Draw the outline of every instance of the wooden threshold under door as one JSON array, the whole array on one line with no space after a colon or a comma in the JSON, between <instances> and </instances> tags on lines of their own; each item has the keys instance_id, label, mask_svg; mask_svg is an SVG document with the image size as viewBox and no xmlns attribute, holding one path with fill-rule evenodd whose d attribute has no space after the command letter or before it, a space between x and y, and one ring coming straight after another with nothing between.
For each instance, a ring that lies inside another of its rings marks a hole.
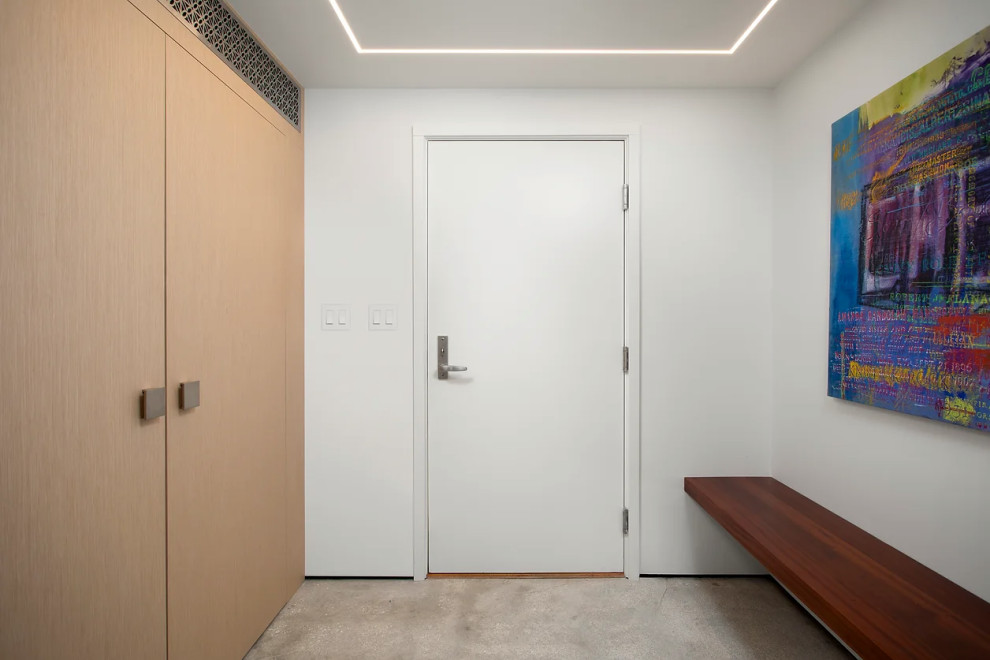
<instances>
[{"instance_id":1,"label":"wooden threshold under door","mask_svg":"<svg viewBox=\"0 0 990 660\"><path fill-rule=\"evenodd\" d=\"M586 572L584 573L427 573L427 579L607 579L624 578L624 572Z\"/></svg>"}]
</instances>

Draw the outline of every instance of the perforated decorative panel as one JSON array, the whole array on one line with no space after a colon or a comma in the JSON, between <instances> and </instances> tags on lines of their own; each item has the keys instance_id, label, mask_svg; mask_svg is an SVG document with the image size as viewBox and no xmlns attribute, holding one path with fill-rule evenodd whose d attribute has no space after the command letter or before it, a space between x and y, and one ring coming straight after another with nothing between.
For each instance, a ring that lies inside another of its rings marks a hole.
<instances>
[{"instance_id":1,"label":"perforated decorative panel","mask_svg":"<svg viewBox=\"0 0 990 660\"><path fill-rule=\"evenodd\" d=\"M168 0L168 4L199 34L201 38L292 124L298 128L300 124L300 89L268 53L241 24L221 0Z\"/></svg>"}]
</instances>

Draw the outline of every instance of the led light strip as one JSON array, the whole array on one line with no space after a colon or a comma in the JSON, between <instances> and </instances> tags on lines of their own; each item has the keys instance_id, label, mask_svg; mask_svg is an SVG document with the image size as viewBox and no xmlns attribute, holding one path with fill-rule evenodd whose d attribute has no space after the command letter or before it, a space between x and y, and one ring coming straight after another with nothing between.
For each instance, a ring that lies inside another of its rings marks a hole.
<instances>
[{"instance_id":1,"label":"led light strip","mask_svg":"<svg viewBox=\"0 0 990 660\"><path fill-rule=\"evenodd\" d=\"M616 55L733 55L780 0L771 0L729 50L659 49L518 49L496 48L477 49L465 48L454 49L446 48L365 48L361 46L354 32L339 5L338 0L328 0L349 38L356 52L360 54L421 54L444 55Z\"/></svg>"}]
</instances>

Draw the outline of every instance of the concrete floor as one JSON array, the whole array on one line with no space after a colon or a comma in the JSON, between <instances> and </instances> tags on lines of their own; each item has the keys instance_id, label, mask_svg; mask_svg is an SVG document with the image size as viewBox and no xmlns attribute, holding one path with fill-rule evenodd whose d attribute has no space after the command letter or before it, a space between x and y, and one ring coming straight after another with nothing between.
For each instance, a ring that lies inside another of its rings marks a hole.
<instances>
[{"instance_id":1,"label":"concrete floor","mask_svg":"<svg viewBox=\"0 0 990 660\"><path fill-rule=\"evenodd\" d=\"M851 656L769 578L645 578L635 583L623 579L573 580L313 580L306 581L244 660L401 659L537 658L544 659L667 658L846 659Z\"/></svg>"}]
</instances>

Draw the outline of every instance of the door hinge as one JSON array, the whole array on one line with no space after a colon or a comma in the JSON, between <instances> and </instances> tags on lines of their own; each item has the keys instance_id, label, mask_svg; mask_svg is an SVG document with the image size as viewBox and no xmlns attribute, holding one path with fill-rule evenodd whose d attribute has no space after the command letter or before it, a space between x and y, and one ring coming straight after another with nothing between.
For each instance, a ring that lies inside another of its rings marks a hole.
<instances>
[{"instance_id":1,"label":"door hinge","mask_svg":"<svg viewBox=\"0 0 990 660\"><path fill-rule=\"evenodd\" d=\"M628 374L629 370L630 361L629 352L629 348L624 346L623 351L623 372Z\"/></svg>"},{"instance_id":2,"label":"door hinge","mask_svg":"<svg viewBox=\"0 0 990 660\"><path fill-rule=\"evenodd\" d=\"M627 507L623 509L622 519L623 523L622 522L623 535L629 535L629 511Z\"/></svg>"},{"instance_id":3,"label":"door hinge","mask_svg":"<svg viewBox=\"0 0 990 660\"><path fill-rule=\"evenodd\" d=\"M628 211L629 207L629 185L624 183L623 188L622 196L623 204L623 211Z\"/></svg>"}]
</instances>

